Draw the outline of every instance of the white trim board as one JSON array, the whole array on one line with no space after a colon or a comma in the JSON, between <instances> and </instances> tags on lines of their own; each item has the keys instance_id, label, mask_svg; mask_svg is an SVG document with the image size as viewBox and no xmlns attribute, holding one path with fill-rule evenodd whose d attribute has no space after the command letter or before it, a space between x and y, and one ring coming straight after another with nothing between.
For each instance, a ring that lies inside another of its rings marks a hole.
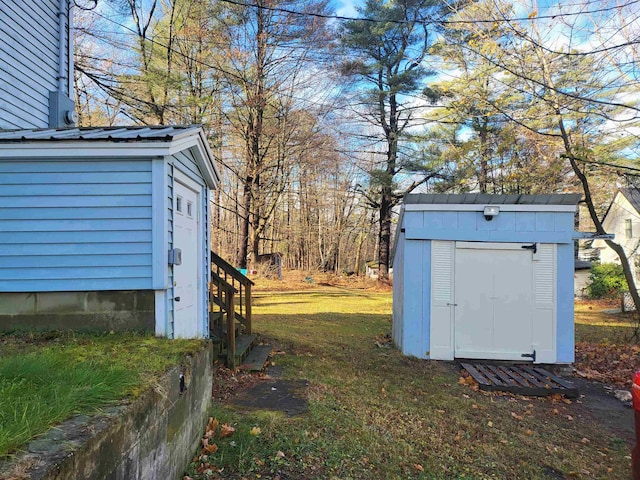
<instances>
[{"instance_id":1,"label":"white trim board","mask_svg":"<svg viewBox=\"0 0 640 480\"><path fill-rule=\"evenodd\" d=\"M196 220L197 236L198 234L197 246L198 256L196 278L196 291L197 299L196 312L198 316L197 322L198 334L199 338L206 338L207 332L205 326L206 316L205 312L207 307L206 293L206 285L202 285L203 275L203 269L207 267L203 265L205 259L201 258L204 251L204 244L205 240L203 220L204 220L204 212L198 211ZM202 202L203 188L199 185L182 171L174 166L174 189L176 182L180 184L196 193L198 201L198 210L203 208L204 202ZM174 303L174 312L175 310L175 299L173 299ZM175 335L175 325L174 327L174 337Z\"/></svg>"},{"instance_id":2,"label":"white trim board","mask_svg":"<svg viewBox=\"0 0 640 480\"><path fill-rule=\"evenodd\" d=\"M577 205L548 205L518 204L489 204L405 204L402 208L406 211L471 211L483 212L486 205L498 206L501 212L568 212L575 213L577 209Z\"/></svg>"},{"instance_id":3,"label":"white trim board","mask_svg":"<svg viewBox=\"0 0 640 480\"><path fill-rule=\"evenodd\" d=\"M137 141L133 142L121 141L81 141L77 140L67 141L62 140L46 141L31 141L27 139L22 141L14 141L7 143L0 142L0 160L4 158L13 158L18 159L38 157L63 159L78 158L96 158L115 157L119 158L162 157L170 156L185 150L191 150L209 188L216 188L220 176L214 161L213 155L203 133L199 131L183 137L177 137L170 141Z\"/></svg>"}]
</instances>

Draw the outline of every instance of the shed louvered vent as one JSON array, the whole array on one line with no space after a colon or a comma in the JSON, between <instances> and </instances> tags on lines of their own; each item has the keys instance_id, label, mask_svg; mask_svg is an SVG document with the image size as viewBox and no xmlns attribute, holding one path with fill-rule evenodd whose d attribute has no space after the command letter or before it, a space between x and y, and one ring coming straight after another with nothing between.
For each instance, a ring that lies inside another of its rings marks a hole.
<instances>
[{"instance_id":1,"label":"shed louvered vent","mask_svg":"<svg viewBox=\"0 0 640 480\"><path fill-rule=\"evenodd\" d=\"M453 256L453 251L450 242L442 242L434 241L432 244L432 280L433 284L432 293L435 301L447 302L451 301L452 270Z\"/></svg>"},{"instance_id":2,"label":"shed louvered vent","mask_svg":"<svg viewBox=\"0 0 640 480\"><path fill-rule=\"evenodd\" d=\"M535 268L535 299L536 303L552 304L554 301L554 280L555 276L554 267L554 254L555 250L553 245L549 244L540 244L538 247L537 258L537 262L534 262Z\"/></svg>"}]
</instances>

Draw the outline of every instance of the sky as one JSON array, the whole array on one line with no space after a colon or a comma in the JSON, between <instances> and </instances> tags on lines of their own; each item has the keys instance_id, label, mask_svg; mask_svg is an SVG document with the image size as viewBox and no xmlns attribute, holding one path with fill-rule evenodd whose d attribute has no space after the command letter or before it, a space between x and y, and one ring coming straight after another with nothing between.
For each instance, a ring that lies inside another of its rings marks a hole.
<instances>
[{"instance_id":1,"label":"sky","mask_svg":"<svg viewBox=\"0 0 640 480\"><path fill-rule=\"evenodd\" d=\"M354 5L363 5L365 0L333 0L333 4L336 11L336 15L353 17L357 15Z\"/></svg>"}]
</instances>

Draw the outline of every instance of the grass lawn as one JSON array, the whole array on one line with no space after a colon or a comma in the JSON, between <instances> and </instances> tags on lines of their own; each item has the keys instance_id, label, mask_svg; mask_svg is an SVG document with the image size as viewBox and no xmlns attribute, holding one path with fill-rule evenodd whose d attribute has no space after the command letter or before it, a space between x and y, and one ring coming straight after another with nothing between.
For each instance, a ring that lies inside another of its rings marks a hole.
<instances>
[{"instance_id":1,"label":"grass lawn","mask_svg":"<svg viewBox=\"0 0 640 480\"><path fill-rule=\"evenodd\" d=\"M22 447L33 437L45 432L52 426L76 414L96 412L101 408L136 395L153 384L154 380L171 366L179 363L186 353L198 351L203 342L199 341L158 339L148 335L128 334L89 335L64 333L42 333L38 334L12 334L0 336L0 457L4 457Z\"/></svg>"},{"instance_id":2,"label":"grass lawn","mask_svg":"<svg viewBox=\"0 0 640 480\"><path fill-rule=\"evenodd\" d=\"M540 399L486 394L459 383L459 369L451 363L404 358L396 349L378 347L375 341L391 331L391 293L317 286L302 291L264 292L256 295L255 330L282 352L274 357L275 363L283 368L284 378L308 380L309 413L289 418L278 412L242 410L223 400L217 402L211 415L235 428L235 432L223 438L215 436L216 446L188 471L190 478L285 479L487 479L629 478L629 444L598 424L580 402L553 398Z\"/></svg>"}]
</instances>

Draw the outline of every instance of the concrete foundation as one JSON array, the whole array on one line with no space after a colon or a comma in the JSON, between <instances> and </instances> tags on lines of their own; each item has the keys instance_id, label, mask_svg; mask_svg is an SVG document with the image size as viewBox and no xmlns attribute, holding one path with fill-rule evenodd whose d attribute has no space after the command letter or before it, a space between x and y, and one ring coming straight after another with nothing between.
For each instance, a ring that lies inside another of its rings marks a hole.
<instances>
[{"instance_id":1,"label":"concrete foundation","mask_svg":"<svg viewBox=\"0 0 640 480\"><path fill-rule=\"evenodd\" d=\"M154 291L117 291L20 293L0 292L0 331L29 330L43 330L47 329L88 331L92 330L125 331L155 331L155 308Z\"/></svg>"},{"instance_id":2,"label":"concrete foundation","mask_svg":"<svg viewBox=\"0 0 640 480\"><path fill-rule=\"evenodd\" d=\"M213 361L211 344L207 343L207 347L193 357L188 357L182 366L173 368L158 383L130 405L114 407L95 417L81 416L73 418L54 428L28 445L28 453L21 454L11 463L0 464L0 478L27 478L31 480L130 480L181 479L184 471L196 452L205 428L211 403L211 389L213 377ZM185 390L181 389L180 375L185 377Z\"/></svg>"}]
</instances>

